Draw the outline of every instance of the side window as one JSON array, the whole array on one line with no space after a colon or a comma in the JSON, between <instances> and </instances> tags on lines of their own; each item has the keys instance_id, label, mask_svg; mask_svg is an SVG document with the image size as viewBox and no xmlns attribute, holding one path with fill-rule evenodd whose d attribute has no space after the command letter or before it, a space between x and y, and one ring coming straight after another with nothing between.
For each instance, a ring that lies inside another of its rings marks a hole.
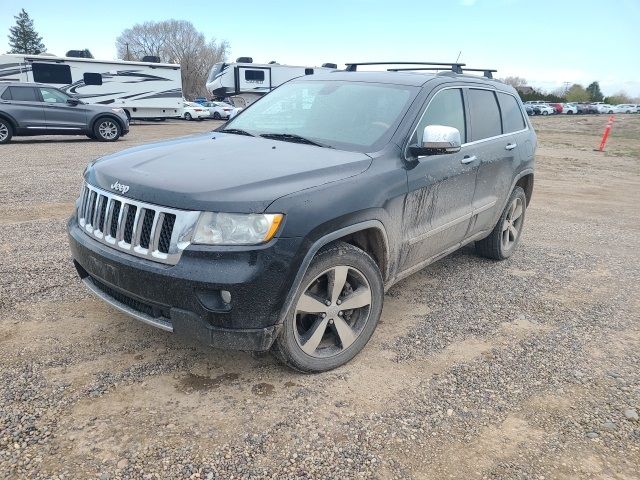
<instances>
[{"instance_id":1,"label":"side window","mask_svg":"<svg viewBox=\"0 0 640 480\"><path fill-rule=\"evenodd\" d=\"M7 87L0 97L3 100L12 100L11 91L11 89Z\"/></svg>"},{"instance_id":2,"label":"side window","mask_svg":"<svg viewBox=\"0 0 640 480\"><path fill-rule=\"evenodd\" d=\"M495 93L491 90L469 89L470 107L470 117L472 133L472 141L475 141L500 135L502 134L502 129L500 111L496 99Z\"/></svg>"},{"instance_id":3,"label":"side window","mask_svg":"<svg viewBox=\"0 0 640 480\"><path fill-rule=\"evenodd\" d=\"M499 92L497 94L501 111L504 130L504 133L516 132L525 128L525 122L519 105L517 101L512 95Z\"/></svg>"},{"instance_id":4,"label":"side window","mask_svg":"<svg viewBox=\"0 0 640 480\"><path fill-rule=\"evenodd\" d=\"M92 85L101 86L103 83L102 79L102 75L99 73L88 73L88 72L83 74L83 80L85 85Z\"/></svg>"},{"instance_id":5,"label":"side window","mask_svg":"<svg viewBox=\"0 0 640 480\"><path fill-rule=\"evenodd\" d=\"M40 102L36 92L35 88L29 87L10 87L9 90L11 90L11 96L14 101Z\"/></svg>"},{"instance_id":6,"label":"side window","mask_svg":"<svg viewBox=\"0 0 640 480\"><path fill-rule=\"evenodd\" d=\"M39 88L40 92L45 103L66 103L69 97L64 94L56 89L48 88Z\"/></svg>"},{"instance_id":7,"label":"side window","mask_svg":"<svg viewBox=\"0 0 640 480\"><path fill-rule=\"evenodd\" d=\"M461 89L446 89L439 92L432 98L424 114L410 143L415 144L421 144L424 128L429 125L440 125L454 127L458 129L460 133L462 143L467 142L465 116L463 98Z\"/></svg>"},{"instance_id":8,"label":"side window","mask_svg":"<svg viewBox=\"0 0 640 480\"><path fill-rule=\"evenodd\" d=\"M265 75L264 71L260 70L245 70L245 80L248 81L256 81L263 82L265 78Z\"/></svg>"},{"instance_id":9,"label":"side window","mask_svg":"<svg viewBox=\"0 0 640 480\"><path fill-rule=\"evenodd\" d=\"M33 77L35 82L53 84L72 84L72 79L69 65L50 63L33 63L32 66Z\"/></svg>"}]
</instances>

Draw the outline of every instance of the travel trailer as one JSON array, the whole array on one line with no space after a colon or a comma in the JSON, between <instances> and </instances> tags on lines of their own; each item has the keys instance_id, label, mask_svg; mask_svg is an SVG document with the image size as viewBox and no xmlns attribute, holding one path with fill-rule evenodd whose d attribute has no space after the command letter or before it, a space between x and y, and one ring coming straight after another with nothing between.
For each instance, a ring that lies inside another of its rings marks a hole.
<instances>
[{"instance_id":1,"label":"travel trailer","mask_svg":"<svg viewBox=\"0 0 640 480\"><path fill-rule=\"evenodd\" d=\"M326 63L319 67L311 67L284 65L273 62L266 64L255 64L251 57L239 57L235 63L227 63L223 62L217 63L212 67L206 83L207 90L215 100L224 100L230 98L236 107L246 107L262 96L278 86L294 78L312 74L319 71L332 71L338 68L335 64Z\"/></svg>"},{"instance_id":2,"label":"travel trailer","mask_svg":"<svg viewBox=\"0 0 640 480\"><path fill-rule=\"evenodd\" d=\"M36 82L56 87L87 103L103 104L123 108L130 119L153 118L165 118L178 116L183 103L180 65L149 62L137 62L116 60L106 61L84 58L60 57L45 55L27 55L7 54L0 56L0 81L25 82Z\"/></svg>"}]
</instances>

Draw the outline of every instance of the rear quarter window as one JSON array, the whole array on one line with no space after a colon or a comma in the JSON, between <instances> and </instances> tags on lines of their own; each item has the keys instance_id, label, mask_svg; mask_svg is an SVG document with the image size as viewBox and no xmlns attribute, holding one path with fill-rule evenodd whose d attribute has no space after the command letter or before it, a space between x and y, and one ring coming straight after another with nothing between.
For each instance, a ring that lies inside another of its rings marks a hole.
<instances>
[{"instance_id":1,"label":"rear quarter window","mask_svg":"<svg viewBox=\"0 0 640 480\"><path fill-rule=\"evenodd\" d=\"M11 93L9 88L6 88L0 96L1 99L4 100L11 100L12 98Z\"/></svg>"},{"instance_id":2,"label":"rear quarter window","mask_svg":"<svg viewBox=\"0 0 640 480\"><path fill-rule=\"evenodd\" d=\"M525 129L525 122L519 105L516 99L509 94L498 92L497 94L502 114L504 133L510 133Z\"/></svg>"},{"instance_id":3,"label":"rear quarter window","mask_svg":"<svg viewBox=\"0 0 640 480\"><path fill-rule=\"evenodd\" d=\"M13 101L18 101L39 102L40 100L36 92L35 88L31 87L9 87L11 97Z\"/></svg>"},{"instance_id":4,"label":"rear quarter window","mask_svg":"<svg viewBox=\"0 0 640 480\"><path fill-rule=\"evenodd\" d=\"M471 132L471 141L476 141L497 136L502 134L502 128L501 117L495 93L491 90L473 89L469 89Z\"/></svg>"}]
</instances>

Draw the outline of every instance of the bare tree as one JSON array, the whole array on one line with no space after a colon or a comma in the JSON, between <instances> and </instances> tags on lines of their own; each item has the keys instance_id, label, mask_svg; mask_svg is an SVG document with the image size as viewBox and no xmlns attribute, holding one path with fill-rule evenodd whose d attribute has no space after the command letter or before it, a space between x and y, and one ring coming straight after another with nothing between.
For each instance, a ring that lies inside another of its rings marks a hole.
<instances>
[{"instance_id":1,"label":"bare tree","mask_svg":"<svg viewBox=\"0 0 640 480\"><path fill-rule=\"evenodd\" d=\"M159 22L146 22L142 24L137 24L123 32L116 40L116 45L119 57L129 60L140 60L145 56L158 56L162 62L181 64L183 93L187 98L192 98L206 94L205 84L208 72L212 65L225 59L229 46L226 41L217 42L213 38L208 41L203 33L197 31L191 22L180 20L168 20Z\"/></svg>"},{"instance_id":2,"label":"bare tree","mask_svg":"<svg viewBox=\"0 0 640 480\"><path fill-rule=\"evenodd\" d=\"M509 76L500 80L504 81L503 82L515 88L520 87L526 86L528 82L524 78L516 76Z\"/></svg>"}]
</instances>

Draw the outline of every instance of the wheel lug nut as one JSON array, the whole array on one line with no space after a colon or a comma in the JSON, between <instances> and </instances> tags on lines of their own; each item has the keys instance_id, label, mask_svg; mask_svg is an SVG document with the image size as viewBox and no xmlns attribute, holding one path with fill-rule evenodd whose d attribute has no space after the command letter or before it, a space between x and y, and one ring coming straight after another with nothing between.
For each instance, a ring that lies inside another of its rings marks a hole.
<instances>
[{"instance_id":1,"label":"wheel lug nut","mask_svg":"<svg viewBox=\"0 0 640 480\"><path fill-rule=\"evenodd\" d=\"M331 320L330 319L329 324L333 324L334 322L335 321Z\"/></svg>"},{"instance_id":2,"label":"wheel lug nut","mask_svg":"<svg viewBox=\"0 0 640 480\"><path fill-rule=\"evenodd\" d=\"M342 303L341 300L337 300L336 303L338 305L340 305Z\"/></svg>"},{"instance_id":3,"label":"wheel lug nut","mask_svg":"<svg viewBox=\"0 0 640 480\"><path fill-rule=\"evenodd\" d=\"M331 305L331 301L330 300L326 300L325 303L326 306L330 306Z\"/></svg>"},{"instance_id":4,"label":"wheel lug nut","mask_svg":"<svg viewBox=\"0 0 640 480\"><path fill-rule=\"evenodd\" d=\"M321 315L321 318L325 318L326 316L325 312L324 314L323 312Z\"/></svg>"},{"instance_id":5,"label":"wheel lug nut","mask_svg":"<svg viewBox=\"0 0 640 480\"><path fill-rule=\"evenodd\" d=\"M339 316L342 316L343 314L342 310L341 312L340 310L338 313Z\"/></svg>"}]
</instances>

